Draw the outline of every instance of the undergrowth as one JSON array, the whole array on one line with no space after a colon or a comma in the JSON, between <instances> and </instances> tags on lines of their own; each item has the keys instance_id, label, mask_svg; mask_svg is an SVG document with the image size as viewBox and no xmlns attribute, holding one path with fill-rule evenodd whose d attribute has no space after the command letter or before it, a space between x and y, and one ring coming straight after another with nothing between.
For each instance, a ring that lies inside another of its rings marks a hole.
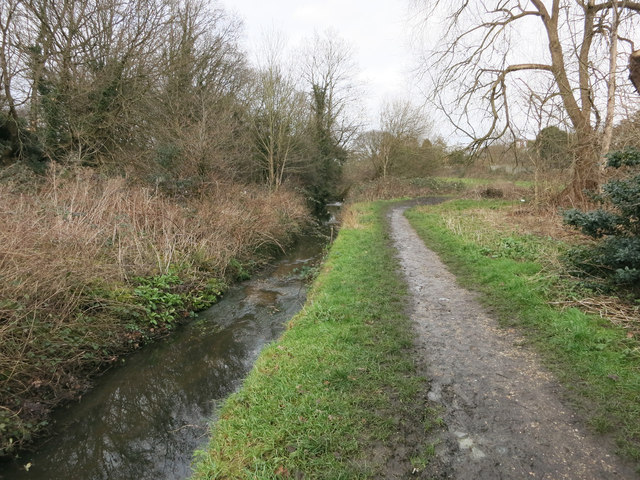
<instances>
[{"instance_id":1,"label":"undergrowth","mask_svg":"<svg viewBox=\"0 0 640 480\"><path fill-rule=\"evenodd\" d=\"M640 344L632 331L617 327L605 318L587 314L575 308L562 309L557 306L588 293L564 274L559 257L568 247L565 243L547 237L519 232L504 221L510 203L494 201L473 201L463 200L432 207L418 207L406 214L427 245L434 249L452 269L463 285L481 292L483 301L495 311L505 324L522 327L542 353L548 365L568 388L570 398L595 431L615 436L621 455L640 464L640 399ZM492 217L484 212L501 211L502 226L486 220Z\"/></svg>"},{"instance_id":2,"label":"undergrowth","mask_svg":"<svg viewBox=\"0 0 640 480\"><path fill-rule=\"evenodd\" d=\"M46 425L48 411L64 399L72 398L87 388L87 377L125 352L174 327L193 313L215 302L224 288L225 281L246 275L252 259L271 248L281 248L307 219L301 198L286 191L271 193L255 187L218 183L209 190L179 198L168 197L155 189L130 183L126 178L105 178L93 170L53 168L46 178L23 183L5 178L0 184L0 456L10 453L31 439L32 435Z\"/></svg>"}]
</instances>

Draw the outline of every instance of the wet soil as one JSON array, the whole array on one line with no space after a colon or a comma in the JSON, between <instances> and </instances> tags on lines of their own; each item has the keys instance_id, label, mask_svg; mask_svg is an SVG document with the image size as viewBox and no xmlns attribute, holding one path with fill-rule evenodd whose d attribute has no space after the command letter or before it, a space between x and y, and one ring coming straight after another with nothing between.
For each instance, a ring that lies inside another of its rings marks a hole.
<instances>
[{"instance_id":1,"label":"wet soil","mask_svg":"<svg viewBox=\"0 0 640 480\"><path fill-rule=\"evenodd\" d=\"M553 376L541 364L536 354L514 330L502 328L487 313L470 292L458 286L453 276L433 252L426 248L403 214L407 206L393 208L389 215L391 233L411 296L410 313L416 330L416 357L430 383L424 407L440 409L445 426L427 441L437 444L435 457L425 469L414 469L409 462L397 460L408 451L406 441L400 444L386 470L386 478L443 478L484 480L511 479L634 479L639 477L630 466L624 464L611 451L611 446L588 432L579 418L562 400L562 388ZM421 421L419 415L411 428L405 427L409 438L414 438L416 427Z\"/></svg>"}]
</instances>

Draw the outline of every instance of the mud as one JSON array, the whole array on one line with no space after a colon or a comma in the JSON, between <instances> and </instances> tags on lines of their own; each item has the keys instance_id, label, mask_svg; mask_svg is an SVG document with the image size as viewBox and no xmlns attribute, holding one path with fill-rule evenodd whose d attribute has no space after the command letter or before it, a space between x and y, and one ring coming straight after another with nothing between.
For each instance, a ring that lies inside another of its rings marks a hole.
<instances>
[{"instance_id":1,"label":"mud","mask_svg":"<svg viewBox=\"0 0 640 480\"><path fill-rule=\"evenodd\" d=\"M536 355L515 331L498 327L497 322L488 315L469 291L462 289L433 252L426 248L403 214L408 206L394 208L389 214L392 237L412 296L411 315L415 326L417 355L429 381L428 405L441 409L445 427L437 435L436 457L424 471L397 471L387 478L443 478L483 480L512 479L637 479L638 475L614 455L603 441L587 432L580 420L562 400L562 388L550 373L542 367Z\"/></svg>"}]
</instances>

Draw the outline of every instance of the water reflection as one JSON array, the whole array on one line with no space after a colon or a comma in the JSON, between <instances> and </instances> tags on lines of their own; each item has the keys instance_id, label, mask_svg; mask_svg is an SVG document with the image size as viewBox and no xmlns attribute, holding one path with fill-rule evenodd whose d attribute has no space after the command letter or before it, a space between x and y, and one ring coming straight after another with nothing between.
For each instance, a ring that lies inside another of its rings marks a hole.
<instances>
[{"instance_id":1,"label":"water reflection","mask_svg":"<svg viewBox=\"0 0 640 480\"><path fill-rule=\"evenodd\" d=\"M4 465L0 479L111 479L177 479L189 476L191 456L194 450L206 441L207 423L219 402L237 388L250 369L262 347L280 334L287 319L294 315L304 302L304 288L300 280L290 276L292 269L310 262L313 258L304 251L308 255L285 259L270 277L252 280L231 290L219 304L200 315L198 319L166 340L128 358L125 366L107 373L95 388L79 402L59 411L54 419L58 433L32 455L24 454L15 465ZM31 462L29 473L21 466Z\"/></svg>"}]
</instances>

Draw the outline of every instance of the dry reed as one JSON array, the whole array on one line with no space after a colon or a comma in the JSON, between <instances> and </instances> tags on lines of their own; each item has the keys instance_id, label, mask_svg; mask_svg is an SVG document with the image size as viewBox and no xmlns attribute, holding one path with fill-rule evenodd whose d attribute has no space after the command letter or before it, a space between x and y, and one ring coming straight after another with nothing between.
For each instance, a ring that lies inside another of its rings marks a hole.
<instances>
[{"instance_id":1,"label":"dry reed","mask_svg":"<svg viewBox=\"0 0 640 480\"><path fill-rule=\"evenodd\" d=\"M65 397L71 397L84 388L87 371L96 368L135 341L127 331L127 321L110 311L120 306L103 293L127 286L133 277L158 275L177 270L194 282L202 282L211 277L223 277L231 260L246 261L267 246L282 246L307 218L301 198L288 191L271 193L257 187L214 183L210 190L179 200L167 197L149 187L132 185L124 178L104 178L90 170L63 171L52 169L47 179L25 193L24 187L6 181L0 184L0 425L0 453L9 451L11 442L18 444L43 421L48 410Z\"/></svg>"}]
</instances>

